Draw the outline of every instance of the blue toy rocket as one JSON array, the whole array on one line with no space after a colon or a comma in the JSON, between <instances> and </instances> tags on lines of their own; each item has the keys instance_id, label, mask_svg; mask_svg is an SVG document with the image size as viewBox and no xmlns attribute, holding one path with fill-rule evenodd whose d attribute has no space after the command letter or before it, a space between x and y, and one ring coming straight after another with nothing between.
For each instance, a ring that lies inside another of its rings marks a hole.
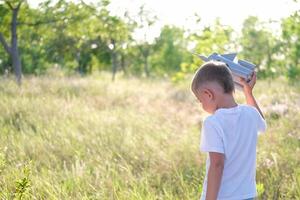
<instances>
[{"instance_id":1,"label":"blue toy rocket","mask_svg":"<svg viewBox=\"0 0 300 200\"><path fill-rule=\"evenodd\" d=\"M207 62L212 60L217 61L224 62L228 67L232 73L233 78L235 86L239 89L243 88L242 87L239 83L239 79L240 77L244 78L247 82L250 81L255 68L255 65L247 61L243 60L238 60L236 56L237 56L237 53L223 54L219 55L221 54L214 53L207 57L202 55L197 54L193 53L196 55L204 61Z\"/></svg>"}]
</instances>

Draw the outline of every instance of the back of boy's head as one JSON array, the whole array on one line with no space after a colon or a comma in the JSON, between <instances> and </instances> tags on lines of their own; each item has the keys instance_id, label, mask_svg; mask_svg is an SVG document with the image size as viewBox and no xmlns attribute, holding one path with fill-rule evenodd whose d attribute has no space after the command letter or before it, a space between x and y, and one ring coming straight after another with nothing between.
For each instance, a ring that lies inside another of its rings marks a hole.
<instances>
[{"instance_id":1,"label":"back of boy's head","mask_svg":"<svg viewBox=\"0 0 300 200\"><path fill-rule=\"evenodd\" d=\"M226 65L225 63L213 61L211 61L203 64L196 72L192 81L192 83L191 88L194 94L197 94L197 92L200 86L208 82L217 82L223 89L225 94L226 93L232 93L234 90L234 84L232 76L230 71Z\"/></svg>"}]
</instances>

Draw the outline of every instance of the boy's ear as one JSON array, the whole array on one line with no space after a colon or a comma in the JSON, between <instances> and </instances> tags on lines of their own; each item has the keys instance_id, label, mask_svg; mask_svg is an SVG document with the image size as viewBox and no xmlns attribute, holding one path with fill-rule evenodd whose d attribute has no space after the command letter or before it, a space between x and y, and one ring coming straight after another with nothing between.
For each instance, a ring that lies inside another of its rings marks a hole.
<instances>
[{"instance_id":1,"label":"boy's ear","mask_svg":"<svg viewBox=\"0 0 300 200\"><path fill-rule=\"evenodd\" d=\"M210 89L206 88L205 87L204 92L210 99L213 99L214 98L214 94L213 93Z\"/></svg>"}]
</instances>

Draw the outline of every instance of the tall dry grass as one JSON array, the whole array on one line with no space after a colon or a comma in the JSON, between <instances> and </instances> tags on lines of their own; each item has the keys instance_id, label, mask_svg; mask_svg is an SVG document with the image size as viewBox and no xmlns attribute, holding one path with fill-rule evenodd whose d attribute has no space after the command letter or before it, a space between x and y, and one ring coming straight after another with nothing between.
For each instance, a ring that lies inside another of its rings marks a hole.
<instances>
[{"instance_id":1,"label":"tall dry grass","mask_svg":"<svg viewBox=\"0 0 300 200\"><path fill-rule=\"evenodd\" d=\"M104 199L136 200L153 199L192 200L199 199L204 175L205 155L198 152L201 122L205 115L189 90L189 81L174 85L166 81L129 78L120 78L115 82L111 82L108 75L66 78L33 77L25 79L22 88L18 88L11 80L2 79L0 86L0 199ZM300 199L300 87L296 84L292 85L282 78L275 81L259 81L254 92L268 120L268 132L259 138L258 154L257 183L260 199ZM237 91L236 96L240 103L244 102L242 94Z\"/></svg>"}]
</instances>

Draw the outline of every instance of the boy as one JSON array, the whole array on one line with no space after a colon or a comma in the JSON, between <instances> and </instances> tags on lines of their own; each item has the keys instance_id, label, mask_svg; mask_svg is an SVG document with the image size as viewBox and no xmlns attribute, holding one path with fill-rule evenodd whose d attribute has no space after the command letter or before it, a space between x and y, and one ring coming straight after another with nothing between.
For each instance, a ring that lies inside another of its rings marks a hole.
<instances>
[{"instance_id":1,"label":"boy","mask_svg":"<svg viewBox=\"0 0 300 200\"><path fill-rule=\"evenodd\" d=\"M233 96L234 90L234 83L231 73L225 63L217 62L207 62L198 69L193 78L191 88L194 94L202 105L203 109L211 115L204 120L202 128L200 150L208 153L206 164L206 174L203 185L201 200L237 200L254 199L257 194L255 177L256 173L256 148L258 132L264 132L266 129L266 123L263 115L252 93L256 80L256 73L254 72L250 81L248 82L240 78L240 83L243 87L243 91L246 99L247 105L241 104L237 104Z\"/></svg>"}]
</instances>

